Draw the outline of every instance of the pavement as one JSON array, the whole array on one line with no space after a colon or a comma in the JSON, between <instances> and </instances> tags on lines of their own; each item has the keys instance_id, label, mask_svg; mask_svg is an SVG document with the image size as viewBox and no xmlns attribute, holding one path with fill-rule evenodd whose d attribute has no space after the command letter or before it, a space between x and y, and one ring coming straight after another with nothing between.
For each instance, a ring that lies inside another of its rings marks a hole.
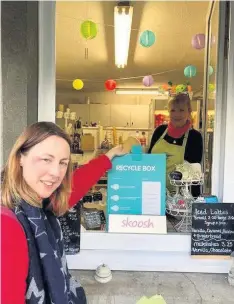
<instances>
[{"instance_id":1,"label":"pavement","mask_svg":"<svg viewBox=\"0 0 234 304\"><path fill-rule=\"evenodd\" d=\"M150 297L157 294L162 296L167 304L234 304L234 287L229 285L227 279L227 275L219 274L180 273L158 272L122 272L118 271L112 272L113 278L108 284L101 284L95 281L94 276L94 272L90 271L71 271L71 274L79 279L86 292L88 300L88 304L136 304L143 296Z\"/></svg>"}]
</instances>

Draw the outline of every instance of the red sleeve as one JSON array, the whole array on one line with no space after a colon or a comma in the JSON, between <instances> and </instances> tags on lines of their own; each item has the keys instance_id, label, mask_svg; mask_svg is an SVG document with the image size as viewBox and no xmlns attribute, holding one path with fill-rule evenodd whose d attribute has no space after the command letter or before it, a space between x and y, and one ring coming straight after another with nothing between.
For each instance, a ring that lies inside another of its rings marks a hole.
<instances>
[{"instance_id":1,"label":"red sleeve","mask_svg":"<svg viewBox=\"0 0 234 304\"><path fill-rule=\"evenodd\" d=\"M1 214L1 304L25 304L26 282L28 271L29 260L28 253L28 249L26 237L23 229L20 223L16 219L5 214Z\"/></svg>"},{"instance_id":2,"label":"red sleeve","mask_svg":"<svg viewBox=\"0 0 234 304\"><path fill-rule=\"evenodd\" d=\"M107 170L111 169L112 165L111 161L109 159L106 155L102 155L97 158L90 161L90 162L79 168L74 171L72 181L72 192L69 199L69 207L71 207L78 203L81 198L89 191L92 186L96 184L99 179L105 174Z\"/></svg>"}]
</instances>

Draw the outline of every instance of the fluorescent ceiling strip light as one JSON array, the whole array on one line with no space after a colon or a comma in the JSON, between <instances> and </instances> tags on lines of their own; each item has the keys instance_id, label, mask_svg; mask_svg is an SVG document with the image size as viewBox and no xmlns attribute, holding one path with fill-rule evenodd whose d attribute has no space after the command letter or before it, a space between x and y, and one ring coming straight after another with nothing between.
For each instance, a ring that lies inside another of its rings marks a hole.
<instances>
[{"instance_id":1,"label":"fluorescent ceiling strip light","mask_svg":"<svg viewBox=\"0 0 234 304\"><path fill-rule=\"evenodd\" d=\"M159 93L159 91L157 90L145 90L141 89L137 90L136 88L136 90L132 89L116 89L115 92L116 94L121 95L151 95L164 96L168 96L167 92L163 94Z\"/></svg>"},{"instance_id":2,"label":"fluorescent ceiling strip light","mask_svg":"<svg viewBox=\"0 0 234 304\"><path fill-rule=\"evenodd\" d=\"M131 6L116 6L114 9L114 23L115 45L115 63L118 68L123 68L127 65L130 39L133 12L133 7Z\"/></svg>"}]
</instances>

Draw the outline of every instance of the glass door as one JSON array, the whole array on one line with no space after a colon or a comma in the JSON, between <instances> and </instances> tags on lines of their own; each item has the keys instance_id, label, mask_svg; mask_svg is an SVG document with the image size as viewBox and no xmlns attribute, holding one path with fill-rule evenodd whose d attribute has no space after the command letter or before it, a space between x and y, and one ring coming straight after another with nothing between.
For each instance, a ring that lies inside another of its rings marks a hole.
<instances>
[{"instance_id":1,"label":"glass door","mask_svg":"<svg viewBox=\"0 0 234 304\"><path fill-rule=\"evenodd\" d=\"M220 177L221 179L222 174L217 172L220 162L220 144L222 141L222 119L225 108L222 103L223 97L223 78L225 71L225 37L226 3L224 2L210 1L210 3L207 15L206 28L206 44L205 53L204 76L202 111L202 130L204 147L203 168L205 175L205 181L203 190L205 194L214 194L220 196L217 189L217 184L221 182ZM215 168L216 174L213 174ZM219 176L217 180L217 175Z\"/></svg>"}]
</instances>

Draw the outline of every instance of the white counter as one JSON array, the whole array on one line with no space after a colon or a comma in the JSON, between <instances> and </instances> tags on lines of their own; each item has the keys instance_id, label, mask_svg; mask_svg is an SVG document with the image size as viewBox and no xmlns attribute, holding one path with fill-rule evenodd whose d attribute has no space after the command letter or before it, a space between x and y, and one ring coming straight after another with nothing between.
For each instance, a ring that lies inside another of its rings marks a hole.
<instances>
[{"instance_id":1,"label":"white counter","mask_svg":"<svg viewBox=\"0 0 234 304\"><path fill-rule=\"evenodd\" d=\"M231 263L230 259L195 258L190 255L191 236L188 234L171 233L166 235L132 234L114 234L102 232L86 232L81 234L81 250L80 254L72 256L67 256L68 264L69 269L78 269L93 270L103 263L107 264L112 270L137 271L157 271L180 272L224 273L228 273Z\"/></svg>"}]
</instances>

